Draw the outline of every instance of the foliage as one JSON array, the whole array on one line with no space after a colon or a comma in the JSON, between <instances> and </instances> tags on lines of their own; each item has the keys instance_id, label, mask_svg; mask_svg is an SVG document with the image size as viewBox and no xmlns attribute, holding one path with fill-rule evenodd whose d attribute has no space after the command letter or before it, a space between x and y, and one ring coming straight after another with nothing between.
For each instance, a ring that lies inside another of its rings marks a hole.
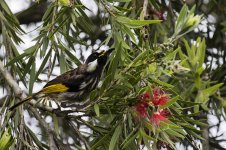
<instances>
[{"instance_id":1,"label":"foliage","mask_svg":"<svg viewBox=\"0 0 226 150\"><path fill-rule=\"evenodd\" d=\"M192 32L206 18L202 15L196 15L198 7L194 5L190 8L185 4L181 5L180 9L173 8L161 1L111 0L95 0L99 12L94 16L87 15L88 8L79 1L56 1L50 3L42 19L41 26L37 29L38 35L32 40L36 43L29 48L23 49L22 54L18 49L19 44L23 42L20 36L27 33L21 29L19 22L3 0L0 3L1 39L0 44L4 57L0 59L5 63L5 69L9 70L15 81L28 88L30 96L33 91L35 82L43 83L42 74L49 80L54 69L59 67L61 74L81 64L84 59L84 54L88 49L94 51L106 45L115 49L111 56L103 74L101 82L96 90L92 91L89 97L90 105L83 109L75 108L72 113L65 110L59 111L49 111L46 106L52 108L53 103L34 105L26 104L22 107L12 112L6 110L18 100L18 96L9 86L5 77L0 77L0 84L8 95L2 98L3 103L1 108L0 125L0 147L22 149L118 149L141 149L145 147L149 149L160 149L164 146L170 149L176 149L176 142L199 149L197 144L200 140L204 149L207 136L203 134L208 128L207 115L212 111L219 113L218 117L222 116L225 105L224 97L225 89L224 80L217 71L212 69L207 60L209 44L201 34ZM36 119L40 130L39 135L27 124L23 114ZM217 140L211 145L212 140L209 144L214 147L222 148ZM53 120L49 123L44 122L49 116ZM97 28L95 20L100 20ZM163 18L163 9L167 18ZM219 69L224 67L218 64ZM148 5L143 4L148 1ZM95 44L100 44L95 48Z\"/></svg>"}]
</instances>

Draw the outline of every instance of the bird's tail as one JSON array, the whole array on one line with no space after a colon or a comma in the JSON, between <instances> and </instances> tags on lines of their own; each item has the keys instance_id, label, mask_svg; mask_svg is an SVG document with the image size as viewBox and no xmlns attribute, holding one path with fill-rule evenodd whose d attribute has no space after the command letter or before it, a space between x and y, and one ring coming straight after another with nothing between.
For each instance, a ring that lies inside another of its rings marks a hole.
<instances>
[{"instance_id":1,"label":"bird's tail","mask_svg":"<svg viewBox=\"0 0 226 150\"><path fill-rule=\"evenodd\" d=\"M17 103L9 108L10 112L11 111L17 107L21 105L25 102L29 101L29 100L33 99L33 96L28 96L28 97Z\"/></svg>"}]
</instances>

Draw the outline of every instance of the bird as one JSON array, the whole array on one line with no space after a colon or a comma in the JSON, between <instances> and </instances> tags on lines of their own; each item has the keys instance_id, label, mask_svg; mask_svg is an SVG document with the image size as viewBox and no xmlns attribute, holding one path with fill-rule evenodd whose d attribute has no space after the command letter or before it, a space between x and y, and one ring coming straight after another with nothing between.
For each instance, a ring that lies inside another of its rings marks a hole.
<instances>
[{"instance_id":1,"label":"bird","mask_svg":"<svg viewBox=\"0 0 226 150\"><path fill-rule=\"evenodd\" d=\"M17 107L30 100L35 99L33 100L38 100L44 98L49 98L54 101L58 103L67 102L72 103L74 102L79 103L84 101L90 93L90 92L96 88L99 82L103 69L107 62L109 56L115 48L110 49L106 51L94 52L93 53L89 55L84 64L82 64L76 68L60 75L48 82L46 84L40 91L31 95L19 102L9 108L11 111Z\"/></svg>"}]
</instances>

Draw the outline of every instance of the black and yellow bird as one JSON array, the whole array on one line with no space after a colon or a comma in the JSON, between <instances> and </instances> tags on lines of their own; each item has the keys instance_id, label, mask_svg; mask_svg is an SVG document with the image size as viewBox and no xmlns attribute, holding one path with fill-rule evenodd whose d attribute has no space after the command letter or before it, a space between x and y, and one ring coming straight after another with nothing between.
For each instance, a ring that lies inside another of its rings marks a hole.
<instances>
[{"instance_id":1,"label":"black and yellow bird","mask_svg":"<svg viewBox=\"0 0 226 150\"><path fill-rule=\"evenodd\" d=\"M81 65L75 69L68 71L52 80L47 83L43 88L43 89L38 92L33 94L33 95L28 97L9 108L9 110L11 110L32 99L36 100L44 98L49 98L54 101L58 103L59 102L67 102L71 103L75 102L78 103L83 101L89 96L90 92L96 88L98 83L104 67L107 62L108 57L113 50L114 49L110 49L106 51L96 52L92 53L87 59L84 64Z\"/></svg>"}]
</instances>

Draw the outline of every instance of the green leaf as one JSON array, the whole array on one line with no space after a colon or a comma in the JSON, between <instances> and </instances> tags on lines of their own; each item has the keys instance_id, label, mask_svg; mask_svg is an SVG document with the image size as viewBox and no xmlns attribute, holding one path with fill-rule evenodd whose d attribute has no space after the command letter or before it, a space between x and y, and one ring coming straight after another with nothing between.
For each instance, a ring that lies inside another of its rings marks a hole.
<instances>
[{"instance_id":1,"label":"green leaf","mask_svg":"<svg viewBox=\"0 0 226 150\"><path fill-rule=\"evenodd\" d=\"M122 143L121 146L122 144L122 149L124 149L133 142L134 142L138 134L138 132L134 129L126 138Z\"/></svg>"},{"instance_id":2,"label":"green leaf","mask_svg":"<svg viewBox=\"0 0 226 150\"><path fill-rule=\"evenodd\" d=\"M209 96L215 94L217 90L218 89L223 85L225 84L223 83L219 83L206 89L202 91L204 94L208 94Z\"/></svg>"},{"instance_id":3,"label":"green leaf","mask_svg":"<svg viewBox=\"0 0 226 150\"><path fill-rule=\"evenodd\" d=\"M177 122L177 124L183 127L183 128L191 130L196 132L198 131L201 132L195 128L197 127L195 127L189 123L185 122L181 122L180 120L174 120L172 121ZM171 120L172 120L172 119L171 118Z\"/></svg>"},{"instance_id":4,"label":"green leaf","mask_svg":"<svg viewBox=\"0 0 226 150\"><path fill-rule=\"evenodd\" d=\"M177 99L178 103L187 105L192 106L201 104L202 103L198 103L184 100L178 100Z\"/></svg>"},{"instance_id":5,"label":"green leaf","mask_svg":"<svg viewBox=\"0 0 226 150\"><path fill-rule=\"evenodd\" d=\"M210 96L216 93L216 92L223 84L224 83L220 83L218 84L217 84L206 89L199 91L197 98L197 101L195 102L199 102L206 103L209 97Z\"/></svg>"},{"instance_id":6,"label":"green leaf","mask_svg":"<svg viewBox=\"0 0 226 150\"><path fill-rule=\"evenodd\" d=\"M112 74L107 73L109 74L106 76L105 77L105 78L101 87L100 92L100 93L104 93L104 92L108 86L112 78Z\"/></svg>"},{"instance_id":7,"label":"green leaf","mask_svg":"<svg viewBox=\"0 0 226 150\"><path fill-rule=\"evenodd\" d=\"M165 141L170 144L170 146L174 149L176 149L174 142L173 142L166 132L161 132L161 134L164 140Z\"/></svg>"},{"instance_id":8,"label":"green leaf","mask_svg":"<svg viewBox=\"0 0 226 150\"><path fill-rule=\"evenodd\" d=\"M116 18L117 21L121 23L125 24L129 23L130 19L130 18L122 16L120 16Z\"/></svg>"},{"instance_id":9,"label":"green leaf","mask_svg":"<svg viewBox=\"0 0 226 150\"><path fill-rule=\"evenodd\" d=\"M142 51L129 65L128 64L128 68L130 68L134 66L134 65L140 61L143 61L148 55L149 51L147 50Z\"/></svg>"},{"instance_id":10,"label":"green leaf","mask_svg":"<svg viewBox=\"0 0 226 150\"><path fill-rule=\"evenodd\" d=\"M24 78L28 72L29 72L32 65L35 60L35 58L34 57L30 57L24 69L23 77L21 78Z\"/></svg>"},{"instance_id":11,"label":"green leaf","mask_svg":"<svg viewBox=\"0 0 226 150\"><path fill-rule=\"evenodd\" d=\"M100 116L100 112L99 105L97 104L94 105L94 110L97 116L99 117Z\"/></svg>"},{"instance_id":12,"label":"green leaf","mask_svg":"<svg viewBox=\"0 0 226 150\"><path fill-rule=\"evenodd\" d=\"M121 16L117 17L116 19L118 22L123 24L131 28L138 28L142 27L146 25L158 23L159 23L163 20L133 20L127 17Z\"/></svg>"},{"instance_id":13,"label":"green leaf","mask_svg":"<svg viewBox=\"0 0 226 150\"><path fill-rule=\"evenodd\" d=\"M184 5L181 10L177 19L175 27L175 33L177 33L177 34L181 31L182 27L185 22L187 13L188 11L188 7L185 5Z\"/></svg>"},{"instance_id":14,"label":"green leaf","mask_svg":"<svg viewBox=\"0 0 226 150\"><path fill-rule=\"evenodd\" d=\"M111 139L109 147L109 150L114 150L116 145L117 145L117 143L122 132L122 126L120 125L118 125L117 128L116 128L114 133Z\"/></svg>"},{"instance_id":15,"label":"green leaf","mask_svg":"<svg viewBox=\"0 0 226 150\"><path fill-rule=\"evenodd\" d=\"M65 49L65 51L64 51L70 59L74 61L76 64L76 65L80 66L78 65L82 65L81 64L80 60L69 51L70 50Z\"/></svg>"},{"instance_id":16,"label":"green leaf","mask_svg":"<svg viewBox=\"0 0 226 150\"><path fill-rule=\"evenodd\" d=\"M108 73L109 76L110 74L111 78L109 79L113 78L116 72L117 67L120 61L121 61L121 57L123 49L122 46L122 42L118 43L117 47L114 51L113 53L115 53L115 55L110 63ZM119 37L117 36L117 38L121 38Z\"/></svg>"},{"instance_id":17,"label":"green leaf","mask_svg":"<svg viewBox=\"0 0 226 150\"><path fill-rule=\"evenodd\" d=\"M25 57L29 55L30 54L24 53L14 58L6 64L6 67L11 65L21 60Z\"/></svg>"},{"instance_id":18,"label":"green leaf","mask_svg":"<svg viewBox=\"0 0 226 150\"><path fill-rule=\"evenodd\" d=\"M125 25L122 25L122 28L126 34L127 33L129 35L133 42L133 43L136 43L136 37L135 34L130 30L129 27L126 26ZM123 43L122 44L125 48L130 49L130 47L128 47L128 45L126 44L127 43L122 40ZM125 44L127 45L126 47ZM125 44L124 43L125 43Z\"/></svg>"},{"instance_id":19,"label":"green leaf","mask_svg":"<svg viewBox=\"0 0 226 150\"><path fill-rule=\"evenodd\" d=\"M3 9L8 15L11 15L12 13L10 9L5 1L6 0L2 0L1 2L0 0L0 5ZM2 10L1 9L1 11L2 11ZM12 14L12 16L13 16L13 15Z\"/></svg>"},{"instance_id":20,"label":"green leaf","mask_svg":"<svg viewBox=\"0 0 226 150\"><path fill-rule=\"evenodd\" d=\"M150 141L154 141L154 142L158 141L154 138L146 134L143 128L140 128L139 132L143 138L145 138L149 140Z\"/></svg>"},{"instance_id":21,"label":"green leaf","mask_svg":"<svg viewBox=\"0 0 226 150\"><path fill-rule=\"evenodd\" d=\"M201 135L196 133L196 132L190 130L189 132L188 130L188 134L189 134L201 140L206 140L201 136L199 136Z\"/></svg>"},{"instance_id":22,"label":"green leaf","mask_svg":"<svg viewBox=\"0 0 226 150\"><path fill-rule=\"evenodd\" d=\"M43 58L41 57L45 56L47 50L48 50L49 43L49 39L46 35L44 38L43 36L43 41L41 50L40 51L40 57Z\"/></svg>"},{"instance_id":23,"label":"green leaf","mask_svg":"<svg viewBox=\"0 0 226 150\"><path fill-rule=\"evenodd\" d=\"M160 8L157 1L155 0L149 0L149 4L154 6L155 8L155 9L159 10Z\"/></svg>"},{"instance_id":24,"label":"green leaf","mask_svg":"<svg viewBox=\"0 0 226 150\"><path fill-rule=\"evenodd\" d=\"M204 62L205 58L206 50L206 45L204 37L203 39L200 43L199 41L199 45L197 49L197 56L199 59L198 64L199 62L199 66L197 66L201 68Z\"/></svg>"},{"instance_id":25,"label":"green leaf","mask_svg":"<svg viewBox=\"0 0 226 150\"><path fill-rule=\"evenodd\" d=\"M173 104L178 100L180 96L177 96L168 101L165 105L161 106L160 105L160 109L162 109L167 108Z\"/></svg>"},{"instance_id":26,"label":"green leaf","mask_svg":"<svg viewBox=\"0 0 226 150\"><path fill-rule=\"evenodd\" d=\"M69 6L70 4L70 0L59 0L59 3L64 6Z\"/></svg>"},{"instance_id":27,"label":"green leaf","mask_svg":"<svg viewBox=\"0 0 226 150\"><path fill-rule=\"evenodd\" d=\"M49 58L52 53L50 52L52 52L51 49L49 51L42 62L41 67L40 65L39 69L36 74L35 79L36 80L41 72L42 72L44 67L45 67L46 64L49 59Z\"/></svg>"},{"instance_id":28,"label":"green leaf","mask_svg":"<svg viewBox=\"0 0 226 150\"><path fill-rule=\"evenodd\" d=\"M14 58L8 63L7 64L6 66L8 66L20 61L25 57L30 55L34 53L37 47L35 44L34 46L32 46L24 50L24 53L23 53L19 55L20 54L15 50L13 51L17 54L15 55L18 55L18 56Z\"/></svg>"},{"instance_id":29,"label":"green leaf","mask_svg":"<svg viewBox=\"0 0 226 150\"><path fill-rule=\"evenodd\" d=\"M60 132L58 119L56 115L57 114L52 114L53 121L54 123L54 128L55 132L59 137L60 135L59 130Z\"/></svg>"},{"instance_id":30,"label":"green leaf","mask_svg":"<svg viewBox=\"0 0 226 150\"><path fill-rule=\"evenodd\" d=\"M56 32L57 34L57 31L62 29L62 28L67 22L68 18L65 18L65 19L61 21L59 25L58 24L57 28L54 29L53 32L50 33L48 37L51 39ZM59 18L60 18L60 17L59 16Z\"/></svg>"},{"instance_id":31,"label":"green leaf","mask_svg":"<svg viewBox=\"0 0 226 150\"><path fill-rule=\"evenodd\" d=\"M39 140L37 137L37 136L32 130L31 131L29 127L25 126L27 131L28 131L28 132L30 136L34 142L40 149L41 150L45 147L46 149L47 147L47 145L46 145L40 141Z\"/></svg>"},{"instance_id":32,"label":"green leaf","mask_svg":"<svg viewBox=\"0 0 226 150\"><path fill-rule=\"evenodd\" d=\"M175 40L176 40L182 36L193 30L200 22L202 17L202 15L198 15L194 16L195 4L190 11L190 13L186 4L185 4L181 10L176 22L175 29L175 31L172 37L174 41Z\"/></svg>"},{"instance_id":33,"label":"green leaf","mask_svg":"<svg viewBox=\"0 0 226 150\"><path fill-rule=\"evenodd\" d=\"M48 5L48 8L45 12L45 13L42 18L43 21L47 21L53 13L53 10L56 5L56 3L50 3L50 5Z\"/></svg>"},{"instance_id":34,"label":"green leaf","mask_svg":"<svg viewBox=\"0 0 226 150\"><path fill-rule=\"evenodd\" d=\"M1 138L0 139L0 148L1 150L5 150L9 149L13 142L13 139L10 133L9 134L9 129L6 129Z\"/></svg>"},{"instance_id":35,"label":"green leaf","mask_svg":"<svg viewBox=\"0 0 226 150\"><path fill-rule=\"evenodd\" d=\"M154 77L150 77L152 81L156 83L165 87L171 88L175 87L174 86L165 82L161 81L158 79Z\"/></svg>"},{"instance_id":36,"label":"green leaf","mask_svg":"<svg viewBox=\"0 0 226 150\"><path fill-rule=\"evenodd\" d=\"M171 53L169 53L163 58L165 62L173 60L175 60L177 54L180 49L179 46L176 50L172 51L169 52Z\"/></svg>"},{"instance_id":37,"label":"green leaf","mask_svg":"<svg viewBox=\"0 0 226 150\"><path fill-rule=\"evenodd\" d=\"M169 129L164 131L169 134L173 137L173 136L178 137L182 139L184 139L184 135L181 134L173 130Z\"/></svg>"},{"instance_id":38,"label":"green leaf","mask_svg":"<svg viewBox=\"0 0 226 150\"><path fill-rule=\"evenodd\" d=\"M36 74L35 76L36 70L36 64L34 63L33 62L30 74L29 88L29 94L31 95L33 90L33 86L35 81Z\"/></svg>"},{"instance_id":39,"label":"green leaf","mask_svg":"<svg viewBox=\"0 0 226 150\"><path fill-rule=\"evenodd\" d=\"M92 91L91 92L89 95L90 101L94 101L97 95L97 89L96 89Z\"/></svg>"},{"instance_id":40,"label":"green leaf","mask_svg":"<svg viewBox=\"0 0 226 150\"><path fill-rule=\"evenodd\" d=\"M63 52L61 51L59 58L60 68L60 70L61 74L65 73L67 70L67 68L65 56Z\"/></svg>"},{"instance_id":41,"label":"green leaf","mask_svg":"<svg viewBox=\"0 0 226 150\"><path fill-rule=\"evenodd\" d=\"M79 16L76 21L77 21L77 25L81 28L87 33L92 34L93 32L93 26L95 26L91 20L87 15L82 8L77 8L77 11L76 11Z\"/></svg>"},{"instance_id":42,"label":"green leaf","mask_svg":"<svg viewBox=\"0 0 226 150\"><path fill-rule=\"evenodd\" d=\"M142 27L142 26L152 24L159 23L163 20L130 20L129 23L129 25L139 26Z\"/></svg>"},{"instance_id":43,"label":"green leaf","mask_svg":"<svg viewBox=\"0 0 226 150\"><path fill-rule=\"evenodd\" d=\"M106 143L107 142L108 142L110 136L108 135L110 134L105 134L105 135L101 137L98 141L95 141L91 148L91 150L96 150L97 148L95 147L99 147L98 146Z\"/></svg>"},{"instance_id":44,"label":"green leaf","mask_svg":"<svg viewBox=\"0 0 226 150\"><path fill-rule=\"evenodd\" d=\"M188 118L185 118L183 119L193 124L194 124L201 126L206 127L209 125L207 123L203 123L206 121L200 120L196 120ZM197 116L197 115L196 114L196 116ZM202 121L202 122L201 123L201 121Z\"/></svg>"}]
</instances>

